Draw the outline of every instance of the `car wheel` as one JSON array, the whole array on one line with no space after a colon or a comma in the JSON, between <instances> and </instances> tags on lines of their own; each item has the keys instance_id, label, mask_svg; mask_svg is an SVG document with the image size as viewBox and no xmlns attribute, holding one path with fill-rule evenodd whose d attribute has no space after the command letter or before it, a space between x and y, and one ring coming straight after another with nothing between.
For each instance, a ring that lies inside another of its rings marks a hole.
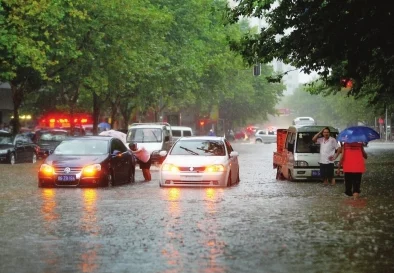
<instances>
[{"instance_id":1,"label":"car wheel","mask_svg":"<svg viewBox=\"0 0 394 273\"><path fill-rule=\"evenodd\" d=\"M10 157L9 161L11 165L14 165L16 162L15 154L12 153L10 156Z\"/></svg>"},{"instance_id":2,"label":"car wheel","mask_svg":"<svg viewBox=\"0 0 394 273\"><path fill-rule=\"evenodd\" d=\"M262 142L262 140L260 139L256 139L256 141L254 142L261 144Z\"/></svg>"},{"instance_id":3,"label":"car wheel","mask_svg":"<svg viewBox=\"0 0 394 273\"><path fill-rule=\"evenodd\" d=\"M110 170L107 176L107 181L106 186L108 187L112 187L114 184L114 178L112 170Z\"/></svg>"},{"instance_id":4,"label":"car wheel","mask_svg":"<svg viewBox=\"0 0 394 273\"><path fill-rule=\"evenodd\" d=\"M129 170L129 181L127 182L131 183L134 183L135 181L135 168L131 168L131 170Z\"/></svg>"},{"instance_id":5,"label":"car wheel","mask_svg":"<svg viewBox=\"0 0 394 273\"><path fill-rule=\"evenodd\" d=\"M36 153L33 153L32 160L31 161L33 164L37 162L37 157Z\"/></svg>"},{"instance_id":6,"label":"car wheel","mask_svg":"<svg viewBox=\"0 0 394 273\"><path fill-rule=\"evenodd\" d=\"M231 174L232 176L231 171L228 176L227 185L227 187L231 187L232 183Z\"/></svg>"}]
</instances>

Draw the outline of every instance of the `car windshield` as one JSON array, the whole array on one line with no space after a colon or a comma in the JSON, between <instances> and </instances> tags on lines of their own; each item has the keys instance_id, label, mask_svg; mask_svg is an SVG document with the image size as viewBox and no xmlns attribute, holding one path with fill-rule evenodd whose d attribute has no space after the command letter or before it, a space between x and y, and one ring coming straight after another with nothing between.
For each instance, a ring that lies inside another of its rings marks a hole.
<instances>
[{"instance_id":1,"label":"car windshield","mask_svg":"<svg viewBox=\"0 0 394 273\"><path fill-rule=\"evenodd\" d=\"M54 155L103 155L108 153L108 140L94 140L74 139L72 140L67 140L60 143L54 151Z\"/></svg>"},{"instance_id":2,"label":"car windshield","mask_svg":"<svg viewBox=\"0 0 394 273\"><path fill-rule=\"evenodd\" d=\"M297 134L297 143L296 152L301 153L319 153L320 149L320 145L313 142L312 139L314 135L319 132L301 132ZM337 137L337 133L335 133L331 132L330 136L335 138Z\"/></svg>"},{"instance_id":3,"label":"car windshield","mask_svg":"<svg viewBox=\"0 0 394 273\"><path fill-rule=\"evenodd\" d=\"M40 141L56 141L56 142L65 140L68 134L66 133L68 132L54 131L50 132L50 131L48 132L43 132L40 137L39 140Z\"/></svg>"},{"instance_id":4,"label":"car windshield","mask_svg":"<svg viewBox=\"0 0 394 273\"><path fill-rule=\"evenodd\" d=\"M152 143L157 142L161 143L162 141L162 130L159 128L134 128L129 131L129 133L127 137L127 142L131 142L146 143L150 142Z\"/></svg>"},{"instance_id":5,"label":"car windshield","mask_svg":"<svg viewBox=\"0 0 394 273\"><path fill-rule=\"evenodd\" d=\"M0 133L0 144L13 144L13 139L12 135L7 133L7 134Z\"/></svg>"},{"instance_id":6,"label":"car windshield","mask_svg":"<svg viewBox=\"0 0 394 273\"><path fill-rule=\"evenodd\" d=\"M226 154L224 144L222 141L208 140L190 140L182 139L176 143L170 153L172 155L188 155L209 156L225 156Z\"/></svg>"}]
</instances>

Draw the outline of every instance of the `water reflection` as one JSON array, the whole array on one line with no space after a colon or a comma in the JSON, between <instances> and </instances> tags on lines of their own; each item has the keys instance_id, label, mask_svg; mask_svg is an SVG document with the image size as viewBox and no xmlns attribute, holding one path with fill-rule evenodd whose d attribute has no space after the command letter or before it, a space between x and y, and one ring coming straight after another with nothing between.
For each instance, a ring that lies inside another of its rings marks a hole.
<instances>
[{"instance_id":1,"label":"water reflection","mask_svg":"<svg viewBox=\"0 0 394 273\"><path fill-rule=\"evenodd\" d=\"M42 198L41 213L43 217L44 221L44 225L46 230L49 231L50 228L53 227L53 223L51 223L59 218L59 216L55 210L57 205L55 200L56 194L54 190L55 189L43 189L41 192Z\"/></svg>"},{"instance_id":2,"label":"water reflection","mask_svg":"<svg viewBox=\"0 0 394 273\"><path fill-rule=\"evenodd\" d=\"M42 217L43 221L43 225L45 236L56 236L57 232L56 223L59 218L59 214L56 212L57 206L56 198L56 193L54 189L48 189L42 189L41 191L42 201L40 210ZM46 265L51 268L45 268L43 272L51 272L51 269L59 263L59 258L54 251L52 244L44 243L41 251L45 260Z\"/></svg>"},{"instance_id":3,"label":"water reflection","mask_svg":"<svg viewBox=\"0 0 394 273\"><path fill-rule=\"evenodd\" d=\"M99 234L99 230L97 218L97 193L96 189L84 189L83 194L83 213L81 219L81 230L89 236L90 235L96 236ZM85 251L81 252L81 258L80 268L81 272L96 272L98 268L97 261L97 253L100 247L99 245L90 243L86 243L82 246Z\"/></svg>"},{"instance_id":4,"label":"water reflection","mask_svg":"<svg viewBox=\"0 0 394 273\"><path fill-rule=\"evenodd\" d=\"M204 264L202 272L211 273L219 273L226 272L226 268L221 265L219 259L224 259L224 249L226 245L223 241L219 240L220 235L223 231L221 226L218 225L217 218L219 216L217 212L217 207L218 201L220 194L224 189L208 188L205 191L205 200L204 204L208 213L208 216L200 226L201 229L205 231L205 236L202 243L208 254L205 258L208 264Z\"/></svg>"},{"instance_id":5,"label":"water reflection","mask_svg":"<svg viewBox=\"0 0 394 273\"><path fill-rule=\"evenodd\" d=\"M179 243L183 241L183 237L178 227L181 225L179 217L181 213L180 204L179 206L180 201L181 191L179 188L171 188L166 190L167 195L169 202L168 209L169 213L169 217L167 225L167 229L165 235L168 242L165 247L161 252L163 256L167 261L167 264L172 267L175 266L179 266L181 255L177 248ZM165 273L178 272L178 270L172 269L165 271Z\"/></svg>"},{"instance_id":6,"label":"water reflection","mask_svg":"<svg viewBox=\"0 0 394 273\"><path fill-rule=\"evenodd\" d=\"M97 218L97 208L96 204L97 198L97 194L96 189L85 189L83 193L83 205L84 209L83 210L82 220L81 222L82 224L81 229L91 234L97 235L98 233Z\"/></svg>"},{"instance_id":7,"label":"water reflection","mask_svg":"<svg viewBox=\"0 0 394 273\"><path fill-rule=\"evenodd\" d=\"M362 198L355 200L351 199L345 200L344 203L345 204L351 207L358 208L365 208L367 205L367 199L363 198Z\"/></svg>"}]
</instances>

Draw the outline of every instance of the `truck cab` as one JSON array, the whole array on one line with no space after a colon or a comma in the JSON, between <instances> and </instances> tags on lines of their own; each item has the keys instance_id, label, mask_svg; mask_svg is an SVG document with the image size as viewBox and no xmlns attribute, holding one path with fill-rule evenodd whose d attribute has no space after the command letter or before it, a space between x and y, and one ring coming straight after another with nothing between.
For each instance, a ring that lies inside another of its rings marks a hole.
<instances>
[{"instance_id":1,"label":"truck cab","mask_svg":"<svg viewBox=\"0 0 394 273\"><path fill-rule=\"evenodd\" d=\"M127 134L126 140L128 144L133 143L137 143L137 146L143 146L151 155L151 159L152 163L159 163L163 160L159 153L159 152L164 150L168 152L172 146L173 142L171 127L170 123L134 123L129 126Z\"/></svg>"},{"instance_id":2,"label":"truck cab","mask_svg":"<svg viewBox=\"0 0 394 273\"><path fill-rule=\"evenodd\" d=\"M277 168L277 179L283 178L290 181L305 180L320 180L320 167L319 163L320 153L320 145L316 144L312 141L313 136L325 127L328 126L317 126L315 125L307 126L300 125L302 126L291 126L287 129L279 129L277 132L277 150L274 154L273 159L273 168ZM334 178L341 180L343 177L343 172L338 176L335 171L339 162L340 158L339 156L334 163ZM331 132L331 136L335 138L339 133L337 129L329 126Z\"/></svg>"}]
</instances>

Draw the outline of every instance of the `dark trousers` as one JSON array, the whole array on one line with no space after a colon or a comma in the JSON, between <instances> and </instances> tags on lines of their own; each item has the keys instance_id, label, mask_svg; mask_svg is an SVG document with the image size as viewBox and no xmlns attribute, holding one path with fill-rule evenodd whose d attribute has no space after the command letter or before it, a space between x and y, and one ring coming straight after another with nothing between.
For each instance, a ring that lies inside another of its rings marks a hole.
<instances>
[{"instance_id":1,"label":"dark trousers","mask_svg":"<svg viewBox=\"0 0 394 273\"><path fill-rule=\"evenodd\" d=\"M360 189L362 176L362 173L352 173L346 172L344 173L345 185L345 194L349 196L353 196L353 193L360 193Z\"/></svg>"},{"instance_id":2,"label":"dark trousers","mask_svg":"<svg viewBox=\"0 0 394 273\"><path fill-rule=\"evenodd\" d=\"M320 165L320 173L321 177L323 180L327 179L329 183L332 179L334 175L334 163L330 163L326 164L319 163Z\"/></svg>"}]
</instances>

